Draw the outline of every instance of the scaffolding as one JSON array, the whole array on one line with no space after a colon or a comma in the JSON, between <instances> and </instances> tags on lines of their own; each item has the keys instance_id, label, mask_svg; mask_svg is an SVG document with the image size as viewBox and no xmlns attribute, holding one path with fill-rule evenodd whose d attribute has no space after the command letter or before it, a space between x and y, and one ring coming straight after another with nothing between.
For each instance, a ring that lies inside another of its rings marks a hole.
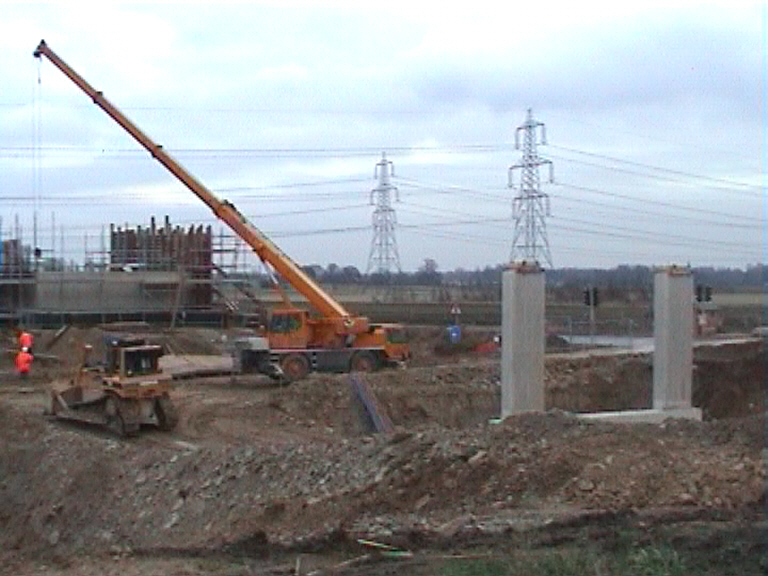
<instances>
[{"instance_id":1,"label":"scaffolding","mask_svg":"<svg viewBox=\"0 0 768 576\"><path fill-rule=\"evenodd\" d=\"M109 232L103 229L98 249L89 250L86 236L83 264L65 264L64 258L56 258L55 245L46 251L25 244L19 225L11 232L12 238L3 240L0 227L0 319L6 322L46 323L51 317L54 324L71 321L102 322L118 319L169 321L171 325L194 318L205 318L205 323L232 322L254 324L263 318L262 291L262 270L253 267L244 253L249 250L240 239L222 231L216 235L210 225L173 226L167 216L160 226L153 217L148 226L109 225Z\"/></svg>"}]
</instances>

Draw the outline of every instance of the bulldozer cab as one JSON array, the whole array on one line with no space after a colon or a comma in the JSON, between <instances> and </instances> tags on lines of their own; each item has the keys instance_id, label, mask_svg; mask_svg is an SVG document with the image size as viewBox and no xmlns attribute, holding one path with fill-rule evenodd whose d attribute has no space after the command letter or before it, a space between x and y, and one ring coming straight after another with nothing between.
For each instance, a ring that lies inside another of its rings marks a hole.
<instances>
[{"instance_id":1,"label":"bulldozer cab","mask_svg":"<svg viewBox=\"0 0 768 576\"><path fill-rule=\"evenodd\" d=\"M110 376L125 378L156 374L160 373L159 359L164 353L162 346L149 344L142 338L127 337L115 338L110 337L106 341L106 354L105 373Z\"/></svg>"},{"instance_id":2,"label":"bulldozer cab","mask_svg":"<svg viewBox=\"0 0 768 576\"><path fill-rule=\"evenodd\" d=\"M164 430L173 430L178 420L178 415L169 395L172 385L172 375L162 373L158 359L165 353L162 346L149 343L142 338L109 335L104 338L105 352L105 362L97 367L87 367L87 354L92 346L86 345L84 351L84 361L76 377L66 387L52 387L50 412L58 418L102 425L122 436L132 435L138 432L142 425L152 425Z\"/></svg>"}]
</instances>

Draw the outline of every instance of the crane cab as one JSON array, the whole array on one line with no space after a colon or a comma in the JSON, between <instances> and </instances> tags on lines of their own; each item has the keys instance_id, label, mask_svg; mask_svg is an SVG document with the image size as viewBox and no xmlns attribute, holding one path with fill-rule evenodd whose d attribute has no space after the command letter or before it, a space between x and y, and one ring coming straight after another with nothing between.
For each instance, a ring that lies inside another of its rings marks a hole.
<instances>
[{"instance_id":1,"label":"crane cab","mask_svg":"<svg viewBox=\"0 0 768 576\"><path fill-rule=\"evenodd\" d=\"M270 349L304 349L310 347L310 328L309 317L307 311L295 308L275 309L270 316L267 333Z\"/></svg>"},{"instance_id":2,"label":"crane cab","mask_svg":"<svg viewBox=\"0 0 768 576\"><path fill-rule=\"evenodd\" d=\"M366 333L370 332L371 327L366 318L360 317L336 318L314 317L306 310L295 308L280 308L273 311L269 318L267 336L272 349L308 350L327 349L342 349L354 346L357 338Z\"/></svg>"}]
</instances>

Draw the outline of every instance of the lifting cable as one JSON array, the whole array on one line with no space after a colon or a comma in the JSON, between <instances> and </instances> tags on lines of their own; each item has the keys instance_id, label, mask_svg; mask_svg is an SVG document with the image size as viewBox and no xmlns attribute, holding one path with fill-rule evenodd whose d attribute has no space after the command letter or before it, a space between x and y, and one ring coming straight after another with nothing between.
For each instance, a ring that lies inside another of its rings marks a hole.
<instances>
[{"instance_id":1,"label":"lifting cable","mask_svg":"<svg viewBox=\"0 0 768 576\"><path fill-rule=\"evenodd\" d=\"M39 257L38 224L38 212L42 187L42 176L41 155L42 143L41 128L42 122L41 99L41 63L40 59L35 59L37 68L36 80L33 90L33 149L32 160L33 182L32 182L34 202L33 203L33 243L35 271L37 270Z\"/></svg>"}]
</instances>

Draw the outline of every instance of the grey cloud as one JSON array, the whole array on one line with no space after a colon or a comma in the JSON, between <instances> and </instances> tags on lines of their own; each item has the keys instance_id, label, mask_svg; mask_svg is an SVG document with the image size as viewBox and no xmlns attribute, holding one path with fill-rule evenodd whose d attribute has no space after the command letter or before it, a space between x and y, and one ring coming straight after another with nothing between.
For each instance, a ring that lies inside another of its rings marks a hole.
<instances>
[{"instance_id":1,"label":"grey cloud","mask_svg":"<svg viewBox=\"0 0 768 576\"><path fill-rule=\"evenodd\" d=\"M648 28L616 32L598 40L586 38L579 46L560 45L555 37L546 47L534 46L535 53L517 52L490 56L473 61L436 58L419 60L405 74L421 98L437 105L484 105L491 109L507 109L510 101L536 102L539 106L589 110L614 108L665 101L674 102L682 98L716 97L753 107L758 102L760 91L760 52L754 34L748 39L729 30L714 30L693 24L662 23Z\"/></svg>"}]
</instances>

